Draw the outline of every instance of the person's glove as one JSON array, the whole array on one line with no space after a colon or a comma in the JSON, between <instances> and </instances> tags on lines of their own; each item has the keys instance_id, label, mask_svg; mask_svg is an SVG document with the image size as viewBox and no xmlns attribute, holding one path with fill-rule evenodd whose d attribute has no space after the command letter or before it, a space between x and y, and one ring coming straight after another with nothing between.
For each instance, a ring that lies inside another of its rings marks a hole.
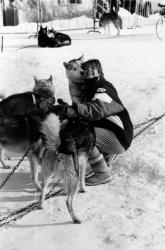
<instances>
[{"instance_id":1,"label":"person's glove","mask_svg":"<svg viewBox=\"0 0 165 250\"><path fill-rule=\"evenodd\" d=\"M74 108L67 103L62 100L63 99L58 99L57 102L61 105L59 105L61 109L60 120L69 119L73 119L78 117L78 115Z\"/></svg>"},{"instance_id":2,"label":"person's glove","mask_svg":"<svg viewBox=\"0 0 165 250\"><path fill-rule=\"evenodd\" d=\"M40 99L39 108L45 113L46 113L50 110L51 110L52 105L55 103L55 98L53 97L49 98L46 99L44 98L42 99L43 98Z\"/></svg>"}]
</instances>

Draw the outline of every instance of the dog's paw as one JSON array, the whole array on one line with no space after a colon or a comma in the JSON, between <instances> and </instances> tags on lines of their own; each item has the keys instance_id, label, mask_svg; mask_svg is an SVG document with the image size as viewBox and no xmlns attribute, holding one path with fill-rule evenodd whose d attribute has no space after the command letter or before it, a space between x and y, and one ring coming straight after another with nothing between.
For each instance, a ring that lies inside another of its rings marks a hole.
<instances>
[{"instance_id":1,"label":"dog's paw","mask_svg":"<svg viewBox=\"0 0 165 250\"><path fill-rule=\"evenodd\" d=\"M84 188L80 188L78 192L81 193L85 193L86 191L86 189Z\"/></svg>"},{"instance_id":2,"label":"dog's paw","mask_svg":"<svg viewBox=\"0 0 165 250\"><path fill-rule=\"evenodd\" d=\"M77 224L81 224L83 222L77 217L76 216L73 220L74 223Z\"/></svg>"}]
</instances>

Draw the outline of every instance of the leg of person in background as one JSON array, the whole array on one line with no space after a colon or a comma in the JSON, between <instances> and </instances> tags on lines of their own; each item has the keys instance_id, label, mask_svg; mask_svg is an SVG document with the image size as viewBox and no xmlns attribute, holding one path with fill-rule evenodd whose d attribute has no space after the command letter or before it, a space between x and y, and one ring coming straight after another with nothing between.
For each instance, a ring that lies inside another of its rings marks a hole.
<instances>
[{"instance_id":1,"label":"leg of person in background","mask_svg":"<svg viewBox=\"0 0 165 250\"><path fill-rule=\"evenodd\" d=\"M105 184L111 180L110 168L114 155L123 153L125 150L118 140L114 133L108 130L101 128L95 128L96 138L96 145L93 150L89 155L89 159L88 160L91 167L93 171L93 174L86 178L86 182L85 180L87 186L92 186L101 184Z\"/></svg>"}]
</instances>

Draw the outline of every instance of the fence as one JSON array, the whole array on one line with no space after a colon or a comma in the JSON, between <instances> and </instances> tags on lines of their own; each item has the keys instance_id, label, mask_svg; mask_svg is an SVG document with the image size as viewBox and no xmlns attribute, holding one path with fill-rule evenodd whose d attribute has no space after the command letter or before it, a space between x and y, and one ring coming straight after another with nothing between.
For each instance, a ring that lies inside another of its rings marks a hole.
<instances>
[{"instance_id":1,"label":"fence","mask_svg":"<svg viewBox=\"0 0 165 250\"><path fill-rule=\"evenodd\" d=\"M93 28L93 18L98 19L102 13L109 11L112 0L46 0L29 0L25 2L18 0L9 0L9 5L5 4L5 0L2 0L1 5L1 13L0 20L1 32L3 32L5 25L15 26L10 31L17 32L25 32L29 33L36 32L37 23L47 22L51 25L57 30L87 29ZM138 24L143 18L143 23L150 24L155 22L150 20L150 16L158 10L154 4L148 0L120 0L120 9L119 13L124 21L126 19L125 15L127 15L127 19L129 19L126 26L132 26L132 19L135 19L134 23Z\"/></svg>"}]
</instances>

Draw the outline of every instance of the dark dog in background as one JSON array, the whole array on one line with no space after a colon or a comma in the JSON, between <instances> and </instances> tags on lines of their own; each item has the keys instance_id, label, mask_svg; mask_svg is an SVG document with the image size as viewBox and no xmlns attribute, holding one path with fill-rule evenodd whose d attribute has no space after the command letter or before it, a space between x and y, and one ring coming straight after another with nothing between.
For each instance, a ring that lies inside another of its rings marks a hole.
<instances>
[{"instance_id":1,"label":"dark dog in background","mask_svg":"<svg viewBox=\"0 0 165 250\"><path fill-rule=\"evenodd\" d=\"M46 25L46 27L42 27L42 24L38 33L38 46L43 47L60 47L64 46L71 45L71 38L67 35L63 33L57 32L52 28L53 29L48 30Z\"/></svg>"},{"instance_id":2,"label":"dark dog in background","mask_svg":"<svg viewBox=\"0 0 165 250\"><path fill-rule=\"evenodd\" d=\"M101 17L99 21L99 26L104 28L105 33L111 34L110 33L110 25L113 24L117 30L117 34L119 37L120 33L120 29L122 29L122 19L119 15L114 12L110 13L104 13Z\"/></svg>"}]
</instances>

